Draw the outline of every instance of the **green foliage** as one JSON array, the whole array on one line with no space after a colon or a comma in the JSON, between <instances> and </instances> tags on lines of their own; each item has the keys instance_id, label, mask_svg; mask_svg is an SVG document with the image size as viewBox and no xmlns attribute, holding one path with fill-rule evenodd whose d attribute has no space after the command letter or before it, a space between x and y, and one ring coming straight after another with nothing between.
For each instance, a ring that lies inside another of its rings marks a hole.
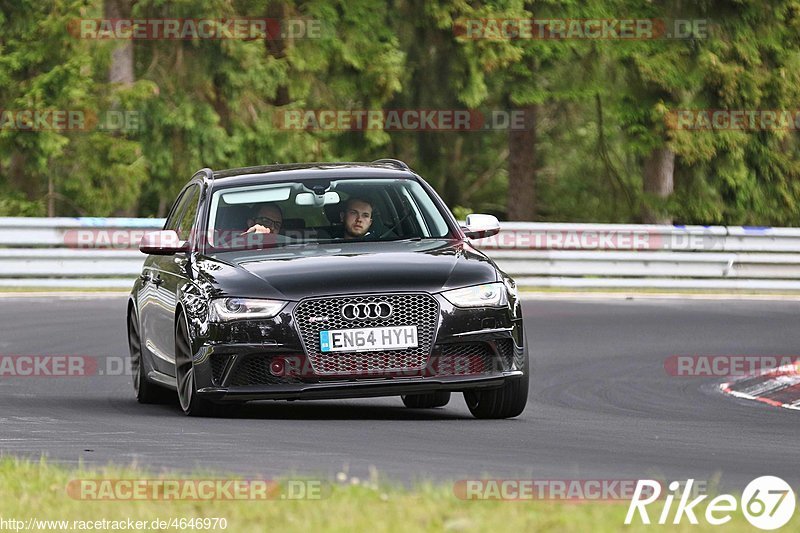
<instances>
[{"instance_id":1,"label":"green foliage","mask_svg":"<svg viewBox=\"0 0 800 533\"><path fill-rule=\"evenodd\" d=\"M40 217L45 215L45 206L43 202L30 201L24 198L24 195L18 191L3 189L0 189L0 216L5 217Z\"/></svg>"},{"instance_id":2,"label":"green foliage","mask_svg":"<svg viewBox=\"0 0 800 533\"><path fill-rule=\"evenodd\" d=\"M800 147L796 129L760 131L689 130L671 128L671 117L681 109L796 109L800 96L800 1L794 0L759 1L643 2L636 0L506 0L485 2L402 0L317 0L309 1L221 0L131 0L134 18L201 18L252 17L313 19L322 22L320 38L285 38L274 40L148 40L134 42L134 84L123 86L107 82L113 54L127 41L79 39L69 30L76 19L104 17L104 0L0 0L0 110L46 109L80 110L90 117L129 112L138 120L135 128L110 131L22 131L0 126L0 215L44 215L50 202L58 215L163 215L178 189L199 167L225 168L275 162L326 160L367 160L388 156L404 158L430 181L457 211L505 214L510 154L506 131L425 132L288 130L280 128L280 114L288 110L450 109L509 110L534 103L540 110L536 126L537 219L559 221L636 222L644 204L655 206L681 223L800 225ZM465 19L530 18L616 18L709 19L708 37L646 40L468 39L457 30ZM669 199L657 200L643 195L643 159L661 145L675 152L675 192Z\"/></svg>"}]
</instances>

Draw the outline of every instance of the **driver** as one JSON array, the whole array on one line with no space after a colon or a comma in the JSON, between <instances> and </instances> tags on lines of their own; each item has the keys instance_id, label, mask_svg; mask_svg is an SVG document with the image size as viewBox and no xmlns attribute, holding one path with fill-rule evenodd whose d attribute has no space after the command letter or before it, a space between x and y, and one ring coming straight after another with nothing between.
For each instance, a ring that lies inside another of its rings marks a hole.
<instances>
[{"instance_id":1,"label":"driver","mask_svg":"<svg viewBox=\"0 0 800 533\"><path fill-rule=\"evenodd\" d=\"M276 204L270 203L260 205L254 209L253 213L248 217L247 222L248 228L243 234L257 233L260 234L279 233L282 227L283 221L282 211Z\"/></svg>"},{"instance_id":2,"label":"driver","mask_svg":"<svg viewBox=\"0 0 800 533\"><path fill-rule=\"evenodd\" d=\"M347 200L341 213L340 218L344 226L344 239L353 239L362 238L372 235L369 231L373 221L373 208L371 203L363 198L353 197Z\"/></svg>"}]
</instances>

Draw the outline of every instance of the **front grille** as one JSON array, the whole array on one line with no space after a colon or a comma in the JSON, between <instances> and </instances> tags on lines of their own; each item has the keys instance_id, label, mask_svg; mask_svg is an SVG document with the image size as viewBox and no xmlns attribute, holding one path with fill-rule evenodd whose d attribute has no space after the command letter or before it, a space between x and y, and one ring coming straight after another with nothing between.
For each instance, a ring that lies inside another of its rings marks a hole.
<instances>
[{"instance_id":1,"label":"front grille","mask_svg":"<svg viewBox=\"0 0 800 533\"><path fill-rule=\"evenodd\" d=\"M212 375L213 381L215 385L221 385L224 371L230 359L230 355L219 354L215 354L210 357Z\"/></svg>"},{"instance_id":2,"label":"front grille","mask_svg":"<svg viewBox=\"0 0 800 533\"><path fill-rule=\"evenodd\" d=\"M505 339L497 340L496 343L497 350L504 364L505 370L512 370L514 363L515 353L514 340L509 338L510 339Z\"/></svg>"},{"instance_id":3,"label":"front grille","mask_svg":"<svg viewBox=\"0 0 800 533\"><path fill-rule=\"evenodd\" d=\"M300 383L303 381L295 377L283 377L273 375L270 371L270 364L271 358L263 355L252 355L245 358L241 358L236 362L230 378L228 381L228 386L243 386L272 385Z\"/></svg>"},{"instance_id":4,"label":"front grille","mask_svg":"<svg viewBox=\"0 0 800 533\"><path fill-rule=\"evenodd\" d=\"M304 347L315 373L319 375L354 375L379 372L404 372L424 369L430 355L439 315L439 305L432 296L425 294L395 294L307 299L300 302L294 311L294 319L298 327ZM417 325L418 346L410 349L372 352L345 352L321 353L319 334L324 330L402 326ZM393 314L388 318L347 320L342 316L342 306L348 303L368 303L389 302L393 308ZM309 319L324 319L317 322Z\"/></svg>"},{"instance_id":5,"label":"front grille","mask_svg":"<svg viewBox=\"0 0 800 533\"><path fill-rule=\"evenodd\" d=\"M467 342L465 343L452 343L437 345L432 356L429 373L436 376L451 376L481 374L492 371L496 360L495 354L487 342Z\"/></svg>"}]
</instances>

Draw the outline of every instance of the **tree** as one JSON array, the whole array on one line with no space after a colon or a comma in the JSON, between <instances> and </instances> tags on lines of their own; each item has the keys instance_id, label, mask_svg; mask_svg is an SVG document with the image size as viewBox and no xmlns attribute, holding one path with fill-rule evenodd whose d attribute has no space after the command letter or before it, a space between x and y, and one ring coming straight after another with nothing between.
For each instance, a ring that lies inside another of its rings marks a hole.
<instances>
[{"instance_id":1,"label":"tree","mask_svg":"<svg viewBox=\"0 0 800 533\"><path fill-rule=\"evenodd\" d=\"M134 45L133 40L125 40L121 44L117 44L112 51L111 63L109 71L109 82L114 83L119 83L128 86L132 85L135 80L134 69ZM106 19L130 19L132 10L133 0L104 0L104 14Z\"/></svg>"}]
</instances>

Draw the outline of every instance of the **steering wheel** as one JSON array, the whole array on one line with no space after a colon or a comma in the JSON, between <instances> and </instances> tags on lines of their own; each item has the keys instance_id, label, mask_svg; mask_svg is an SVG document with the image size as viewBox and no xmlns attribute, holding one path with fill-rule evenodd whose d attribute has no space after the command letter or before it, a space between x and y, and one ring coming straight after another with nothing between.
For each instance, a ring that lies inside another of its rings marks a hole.
<instances>
[{"instance_id":1,"label":"steering wheel","mask_svg":"<svg viewBox=\"0 0 800 533\"><path fill-rule=\"evenodd\" d=\"M414 214L413 210L408 210L403 217L400 218L396 224L390 227L383 233L379 236L379 240L389 236L392 232L399 236L399 235L395 230L412 215Z\"/></svg>"}]
</instances>

